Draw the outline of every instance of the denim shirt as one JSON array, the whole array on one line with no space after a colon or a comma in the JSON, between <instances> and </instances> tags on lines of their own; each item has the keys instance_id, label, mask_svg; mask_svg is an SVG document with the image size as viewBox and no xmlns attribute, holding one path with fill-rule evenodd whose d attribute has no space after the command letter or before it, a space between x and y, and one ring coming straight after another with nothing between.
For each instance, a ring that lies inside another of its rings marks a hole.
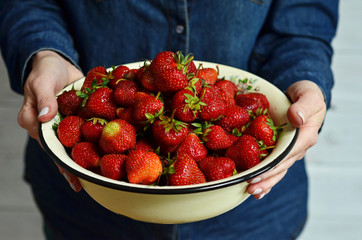
<instances>
[{"instance_id":1,"label":"denim shirt","mask_svg":"<svg viewBox=\"0 0 362 240\"><path fill-rule=\"evenodd\" d=\"M7 66L13 90L20 92L27 75L31 58L40 49L51 49L60 53L85 73L93 67L100 65L106 67L152 58L159 52L164 50L181 51L194 54L195 59L234 66L254 73L273 83L284 91L293 83L299 80L310 80L318 84L324 93L329 106L334 77L330 68L332 55L331 42L335 34L338 16L338 0L241 0L237 1L203 0L196 1L188 0L129 0L125 1L109 0L43 0L13 1L3 0L0 4L0 37L1 51Z\"/></svg>"}]
</instances>

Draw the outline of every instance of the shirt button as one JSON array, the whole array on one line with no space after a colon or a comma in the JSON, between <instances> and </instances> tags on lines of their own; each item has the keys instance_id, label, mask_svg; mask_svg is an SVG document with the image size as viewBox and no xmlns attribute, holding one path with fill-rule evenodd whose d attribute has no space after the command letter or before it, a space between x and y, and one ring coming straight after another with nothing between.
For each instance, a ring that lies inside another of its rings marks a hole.
<instances>
[{"instance_id":1,"label":"shirt button","mask_svg":"<svg viewBox=\"0 0 362 240\"><path fill-rule=\"evenodd\" d=\"M176 28L176 33L181 34L182 34L184 30L184 26L182 25L177 25Z\"/></svg>"}]
</instances>

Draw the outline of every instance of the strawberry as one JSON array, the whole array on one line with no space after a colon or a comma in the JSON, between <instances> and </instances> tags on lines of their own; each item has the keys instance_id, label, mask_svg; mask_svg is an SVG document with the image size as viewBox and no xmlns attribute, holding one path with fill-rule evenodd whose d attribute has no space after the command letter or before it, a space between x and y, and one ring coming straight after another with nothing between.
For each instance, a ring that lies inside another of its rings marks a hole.
<instances>
[{"instance_id":1,"label":"strawberry","mask_svg":"<svg viewBox=\"0 0 362 240\"><path fill-rule=\"evenodd\" d=\"M198 164L201 171L202 171L205 176L207 181L213 181L226 178L232 176L235 172L236 174L236 167L235 163L232 159L224 157L218 157L208 156L200 161Z\"/></svg>"},{"instance_id":2,"label":"strawberry","mask_svg":"<svg viewBox=\"0 0 362 240\"><path fill-rule=\"evenodd\" d=\"M153 183L159 179L161 175L162 171L162 163L159 157L156 153L144 150L132 150L129 154L126 160L125 166L129 182L132 183L148 185Z\"/></svg>"},{"instance_id":3,"label":"strawberry","mask_svg":"<svg viewBox=\"0 0 362 240\"><path fill-rule=\"evenodd\" d=\"M187 136L188 132L188 128L186 123L177 120L173 118L173 116L169 117L165 116L161 116L160 119L156 120L152 126L152 133L155 140L160 147L161 151L164 153L173 152L176 148Z\"/></svg>"},{"instance_id":4,"label":"strawberry","mask_svg":"<svg viewBox=\"0 0 362 240\"><path fill-rule=\"evenodd\" d=\"M81 117L75 116L68 116L61 120L57 127L57 135L60 142L66 147L71 148L73 147L82 140L81 128L84 123L84 121Z\"/></svg>"},{"instance_id":5,"label":"strawberry","mask_svg":"<svg viewBox=\"0 0 362 240\"><path fill-rule=\"evenodd\" d=\"M226 96L226 97L230 99L234 99L238 91L236 84L228 80L220 79L219 81L218 79L214 85L220 90L221 94Z\"/></svg>"},{"instance_id":6,"label":"strawberry","mask_svg":"<svg viewBox=\"0 0 362 240\"><path fill-rule=\"evenodd\" d=\"M76 94L77 92L73 87L72 89L68 91L64 91L62 94L57 97L58 109L60 114L63 116L77 115L78 112L81 106L83 99L81 98Z\"/></svg>"},{"instance_id":7,"label":"strawberry","mask_svg":"<svg viewBox=\"0 0 362 240\"><path fill-rule=\"evenodd\" d=\"M153 151L154 150L151 144L148 139L147 139L143 137L144 138L141 138L137 140L135 145L133 149L129 150L131 151L134 150L138 150Z\"/></svg>"},{"instance_id":8,"label":"strawberry","mask_svg":"<svg viewBox=\"0 0 362 240\"><path fill-rule=\"evenodd\" d=\"M89 142L98 143L100 136L104 127L107 123L107 121L103 119L97 118L91 118L84 123L81 128L81 132L83 136L85 141Z\"/></svg>"},{"instance_id":9,"label":"strawberry","mask_svg":"<svg viewBox=\"0 0 362 240\"><path fill-rule=\"evenodd\" d=\"M116 119L109 122L105 126L100 137L99 141L99 145L101 149L104 153L122 153L129 149L134 148L136 141L136 132L134 127L126 121L121 119Z\"/></svg>"},{"instance_id":10,"label":"strawberry","mask_svg":"<svg viewBox=\"0 0 362 240\"><path fill-rule=\"evenodd\" d=\"M148 64L146 63L138 69L136 75L134 79L134 81L139 82L137 83L142 84L142 81L143 75L146 70L148 66Z\"/></svg>"},{"instance_id":11,"label":"strawberry","mask_svg":"<svg viewBox=\"0 0 362 240\"><path fill-rule=\"evenodd\" d=\"M118 81L124 79L126 74L128 73L130 69L126 66L119 65L121 66L118 66L111 71L108 77L109 79L108 87L109 87L112 89L116 89L117 86L120 81Z\"/></svg>"},{"instance_id":12,"label":"strawberry","mask_svg":"<svg viewBox=\"0 0 362 240\"><path fill-rule=\"evenodd\" d=\"M92 84L94 80L96 80L96 84L94 85L100 85L103 81L103 79L108 77L108 74L105 68L101 66L98 66L93 68L86 74L85 79L81 88L81 91L86 91L87 89L92 90L93 88Z\"/></svg>"},{"instance_id":13,"label":"strawberry","mask_svg":"<svg viewBox=\"0 0 362 240\"><path fill-rule=\"evenodd\" d=\"M152 73L150 69L151 68L146 68L148 69L145 69L142 75L141 79L141 83L144 88L150 91L155 91L157 90L155 86L156 78Z\"/></svg>"},{"instance_id":14,"label":"strawberry","mask_svg":"<svg viewBox=\"0 0 362 240\"><path fill-rule=\"evenodd\" d=\"M163 111L164 106L162 102L159 98L158 96L153 96L143 92L138 92L135 96L134 103L132 106L133 111L132 114L134 121L141 124L152 123Z\"/></svg>"},{"instance_id":15,"label":"strawberry","mask_svg":"<svg viewBox=\"0 0 362 240\"><path fill-rule=\"evenodd\" d=\"M109 121L115 119L116 117L116 113L117 105L113 98L113 90L109 88L105 87L100 87L90 94L87 99L85 99L86 102L83 110L84 110L86 116L93 117L101 118L105 119Z\"/></svg>"},{"instance_id":16,"label":"strawberry","mask_svg":"<svg viewBox=\"0 0 362 240\"><path fill-rule=\"evenodd\" d=\"M232 142L228 135L222 127L218 125L211 125L213 124L205 126L202 132L202 140L207 148L211 150L221 150L229 148L232 144Z\"/></svg>"},{"instance_id":17,"label":"strawberry","mask_svg":"<svg viewBox=\"0 0 362 240\"><path fill-rule=\"evenodd\" d=\"M249 122L250 118L248 111L243 108L236 105L232 105L230 104L225 112L225 115L220 119L216 122L216 124L221 126L224 130L228 132L232 132L232 130L236 128L236 129L241 130L243 126L244 126Z\"/></svg>"},{"instance_id":18,"label":"strawberry","mask_svg":"<svg viewBox=\"0 0 362 240\"><path fill-rule=\"evenodd\" d=\"M203 80L208 84L213 85L217 81L219 72L218 67L214 68L202 68L202 65L201 68L198 69L196 73L196 77Z\"/></svg>"},{"instance_id":19,"label":"strawberry","mask_svg":"<svg viewBox=\"0 0 362 240\"><path fill-rule=\"evenodd\" d=\"M286 124L283 124L279 126L274 126L274 124L272 120L267 114L263 114L258 116L254 119L251 121L250 125L246 128L245 133L254 137L259 141L262 141L264 145L269 146L274 146L276 142L279 133L282 129L282 127Z\"/></svg>"},{"instance_id":20,"label":"strawberry","mask_svg":"<svg viewBox=\"0 0 362 240\"><path fill-rule=\"evenodd\" d=\"M207 151L206 147L203 144L198 136L194 133L189 133L188 135L182 143L177 147L176 154L179 155L186 154L190 156L197 162L198 162L207 156Z\"/></svg>"},{"instance_id":21,"label":"strawberry","mask_svg":"<svg viewBox=\"0 0 362 240\"><path fill-rule=\"evenodd\" d=\"M153 81L154 90L162 92L171 92L181 90L187 86L189 81L187 73L188 73L187 69L190 62L194 58L190 55L185 56L180 52L174 53L170 51L166 51L158 53L151 63L149 68L153 77L158 80Z\"/></svg>"},{"instance_id":22,"label":"strawberry","mask_svg":"<svg viewBox=\"0 0 362 240\"><path fill-rule=\"evenodd\" d=\"M176 92L172 99L172 109L175 110L175 117L180 120L186 122L191 122L195 120L197 118L199 110L200 110L202 105L207 105L200 101L200 99L190 90L186 89Z\"/></svg>"},{"instance_id":23,"label":"strawberry","mask_svg":"<svg viewBox=\"0 0 362 240\"><path fill-rule=\"evenodd\" d=\"M187 86L188 82L188 79L186 75L181 70L175 69L167 69L161 73L157 74L157 81L155 81L155 86L156 90L162 92L166 92L177 91L183 89Z\"/></svg>"},{"instance_id":24,"label":"strawberry","mask_svg":"<svg viewBox=\"0 0 362 240\"><path fill-rule=\"evenodd\" d=\"M99 166L99 162L101 158L96 144L88 142L80 142L74 146L71 153L72 158L77 164L86 169L91 169Z\"/></svg>"},{"instance_id":25,"label":"strawberry","mask_svg":"<svg viewBox=\"0 0 362 240\"><path fill-rule=\"evenodd\" d=\"M101 174L102 175L109 178L116 180L120 180L125 178L126 176L125 163L127 156L128 155L122 154L107 154L102 156L99 163Z\"/></svg>"},{"instance_id":26,"label":"strawberry","mask_svg":"<svg viewBox=\"0 0 362 240\"><path fill-rule=\"evenodd\" d=\"M240 94L239 94L235 97L235 101L238 106L242 107L247 110L251 110L253 113L257 113L257 111L260 113L264 112L268 110L270 105L268 100L264 94L255 92L250 93Z\"/></svg>"},{"instance_id":27,"label":"strawberry","mask_svg":"<svg viewBox=\"0 0 362 240\"><path fill-rule=\"evenodd\" d=\"M208 121L213 121L218 119L224 115L226 111L226 105L224 101L219 97L219 90L212 86L207 86L202 89L202 90L199 97L200 99L203 103L198 115L198 116L201 120Z\"/></svg>"},{"instance_id":28,"label":"strawberry","mask_svg":"<svg viewBox=\"0 0 362 240\"><path fill-rule=\"evenodd\" d=\"M167 175L169 182L169 184L173 186L188 185L201 183L205 183L206 179L204 175L199 168L196 162L193 158L186 154L181 154L183 155L178 155L176 161L171 165L171 169L173 169L173 171Z\"/></svg>"},{"instance_id":29,"label":"strawberry","mask_svg":"<svg viewBox=\"0 0 362 240\"><path fill-rule=\"evenodd\" d=\"M255 138L249 135L242 135L235 144L232 145L227 151L225 155L225 157L227 157L231 159L235 162L237 171L243 171L255 166L256 165L260 162L260 158L259 147L258 143Z\"/></svg>"},{"instance_id":30,"label":"strawberry","mask_svg":"<svg viewBox=\"0 0 362 240\"><path fill-rule=\"evenodd\" d=\"M195 75L197 71L196 65L195 64L193 60L192 59L189 63L189 65L187 67L187 72L192 74Z\"/></svg>"},{"instance_id":31,"label":"strawberry","mask_svg":"<svg viewBox=\"0 0 362 240\"><path fill-rule=\"evenodd\" d=\"M124 79L125 80L119 80L117 86L113 92L113 96L116 103L121 106L123 107L127 107L131 106L134 102L135 96L138 91L139 91L139 87L137 83L133 81Z\"/></svg>"}]
</instances>

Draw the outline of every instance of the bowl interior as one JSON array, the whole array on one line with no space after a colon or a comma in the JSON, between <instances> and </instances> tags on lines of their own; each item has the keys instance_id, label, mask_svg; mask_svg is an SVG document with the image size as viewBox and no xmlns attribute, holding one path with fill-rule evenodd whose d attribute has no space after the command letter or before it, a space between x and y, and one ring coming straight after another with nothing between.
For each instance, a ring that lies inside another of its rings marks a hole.
<instances>
[{"instance_id":1,"label":"bowl interior","mask_svg":"<svg viewBox=\"0 0 362 240\"><path fill-rule=\"evenodd\" d=\"M196 66L201 62L205 68L219 66L219 76L225 76L225 79L247 79L252 82L253 88L266 95L270 103L270 114L273 120L276 125L287 123L279 137L276 147L273 150L261 163L254 167L226 179L199 184L184 186L149 186L136 184L132 184L122 181L114 180L107 178L85 169L74 162L71 158L68 151L61 144L52 128L53 124L59 122L58 115L48 122L40 124L39 131L42 144L46 151L54 161L74 175L86 180L109 188L141 193L160 194L174 194L189 193L212 190L242 182L252 178L264 172L278 164L292 149L298 136L298 129L294 128L288 121L286 113L290 105L290 101L283 92L267 81L251 73L232 67L214 63L195 61ZM137 63L124 64L131 69L141 67L144 62L135 62ZM80 89L85 78L81 78L74 83L74 89ZM62 90L71 90L73 83Z\"/></svg>"}]
</instances>

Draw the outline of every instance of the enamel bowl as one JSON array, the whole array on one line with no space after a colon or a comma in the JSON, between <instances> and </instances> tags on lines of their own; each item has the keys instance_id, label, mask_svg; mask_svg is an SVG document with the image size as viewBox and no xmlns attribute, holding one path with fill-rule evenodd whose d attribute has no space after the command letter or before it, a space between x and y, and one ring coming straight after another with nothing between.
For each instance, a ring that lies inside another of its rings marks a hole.
<instances>
[{"instance_id":1,"label":"enamel bowl","mask_svg":"<svg viewBox=\"0 0 362 240\"><path fill-rule=\"evenodd\" d=\"M252 84L253 88L266 95L270 103L270 115L276 125L287 123L279 137L276 147L259 165L228 178L216 181L186 186L147 186L109 179L79 166L70 158L69 154L59 141L51 125L58 121L57 117L46 123L41 124L39 129L41 141L44 148L53 160L62 167L78 177L85 191L97 202L109 210L136 220L153 223L172 224L194 222L214 217L233 209L247 199L250 195L245 192L248 185L247 181L256 176L272 168L287 156L295 144L298 134L298 129L292 127L287 118L287 111L291 103L283 92L267 81L246 71L224 65L206 62L202 63L204 67L219 67L219 76L223 76L227 79L248 79ZM125 64L131 69L140 67L143 62ZM75 82L74 89L80 89L84 78ZM73 86L69 86L64 89L69 90ZM195 61L196 66L201 62Z\"/></svg>"}]
</instances>

